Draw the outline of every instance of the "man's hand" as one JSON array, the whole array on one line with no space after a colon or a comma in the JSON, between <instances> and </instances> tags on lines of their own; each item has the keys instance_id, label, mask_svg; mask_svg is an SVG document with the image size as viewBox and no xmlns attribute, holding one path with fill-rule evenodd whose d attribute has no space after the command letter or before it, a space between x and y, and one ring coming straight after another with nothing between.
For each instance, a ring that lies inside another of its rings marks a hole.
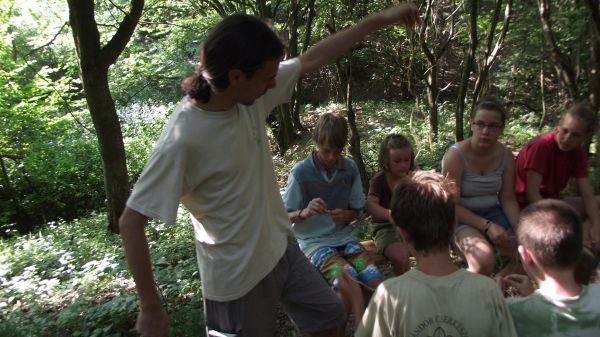
<instances>
[{"instance_id":1,"label":"man's hand","mask_svg":"<svg viewBox=\"0 0 600 337\"><path fill-rule=\"evenodd\" d=\"M409 27L411 27L421 22L419 12L417 8L414 4L410 3L403 3L396 6L392 6L384 10L379 13L380 17L383 21L384 25L385 26L393 24L400 24Z\"/></svg>"},{"instance_id":2,"label":"man's hand","mask_svg":"<svg viewBox=\"0 0 600 337\"><path fill-rule=\"evenodd\" d=\"M156 307L145 309L140 308L136 324L136 330L141 337L166 337L168 330L168 318L166 312L162 306L158 306L160 307Z\"/></svg>"}]
</instances>

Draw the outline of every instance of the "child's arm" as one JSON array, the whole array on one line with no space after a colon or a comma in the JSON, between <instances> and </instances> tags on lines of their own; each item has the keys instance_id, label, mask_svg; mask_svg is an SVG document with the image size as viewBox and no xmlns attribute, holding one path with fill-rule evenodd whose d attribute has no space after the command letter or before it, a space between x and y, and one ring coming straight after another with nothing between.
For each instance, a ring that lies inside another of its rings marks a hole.
<instances>
[{"instance_id":1,"label":"child's arm","mask_svg":"<svg viewBox=\"0 0 600 337\"><path fill-rule=\"evenodd\" d=\"M542 200L543 198L540 193L540 189L543 177L540 173L532 169L528 169L526 175L526 195L528 203L533 203L537 201Z\"/></svg>"},{"instance_id":2,"label":"child's arm","mask_svg":"<svg viewBox=\"0 0 600 337\"><path fill-rule=\"evenodd\" d=\"M393 223L389 209L384 207L380 205L380 199L376 179L372 178L370 182L366 203L367 212L375 219L388 219L389 223Z\"/></svg>"},{"instance_id":3,"label":"child's arm","mask_svg":"<svg viewBox=\"0 0 600 337\"><path fill-rule=\"evenodd\" d=\"M367 211L373 218L380 219L387 219L391 224L392 222L390 210L380 205L380 200L376 195L369 194L367 197Z\"/></svg>"},{"instance_id":4,"label":"child's arm","mask_svg":"<svg viewBox=\"0 0 600 337\"><path fill-rule=\"evenodd\" d=\"M594 246L600 245L600 215L598 209L598 203L591 187L589 180L586 176L585 178L577 178L577 183L581 196L586 215L589 220L591 226L588 231L584 231L584 242L590 243Z\"/></svg>"}]
</instances>

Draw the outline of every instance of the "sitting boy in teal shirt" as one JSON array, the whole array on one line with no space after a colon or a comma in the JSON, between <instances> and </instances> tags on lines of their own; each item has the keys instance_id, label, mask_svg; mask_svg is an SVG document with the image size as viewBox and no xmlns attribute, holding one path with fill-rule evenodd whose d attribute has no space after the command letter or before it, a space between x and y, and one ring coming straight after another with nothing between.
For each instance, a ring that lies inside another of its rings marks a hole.
<instances>
[{"instance_id":1,"label":"sitting boy in teal shirt","mask_svg":"<svg viewBox=\"0 0 600 337\"><path fill-rule=\"evenodd\" d=\"M313 137L318 149L306 158L295 165L289 175L287 188L283 196L283 200L293 227L295 235L302 251L319 270L336 291L338 290L347 307L354 315L356 325L360 320L366 306L358 281L373 290L382 280L381 272L375 267L371 254L362 247L353 232L353 227L349 224L359 217L366 205L359 173L356 164L350 159L341 155L348 136L348 128L345 119L337 114L326 113L321 116L316 124Z\"/></svg>"}]
</instances>

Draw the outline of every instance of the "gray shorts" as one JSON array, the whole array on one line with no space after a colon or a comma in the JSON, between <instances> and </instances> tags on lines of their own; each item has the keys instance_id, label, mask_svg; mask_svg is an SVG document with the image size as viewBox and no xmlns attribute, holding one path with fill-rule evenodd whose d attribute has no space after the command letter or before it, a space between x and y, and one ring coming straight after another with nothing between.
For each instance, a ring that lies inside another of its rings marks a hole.
<instances>
[{"instance_id":1,"label":"gray shorts","mask_svg":"<svg viewBox=\"0 0 600 337\"><path fill-rule=\"evenodd\" d=\"M344 311L342 303L320 274L299 249L295 242L288 240L288 245L285 253L273 270L248 293L241 298L232 301L224 302L213 301L208 299L204 300L206 332L213 330L234 335L247 337L258 336L262 337L275 336L277 309L277 304L281 304L287 313L302 332L309 333L322 331L338 326L343 321Z\"/></svg>"}]
</instances>

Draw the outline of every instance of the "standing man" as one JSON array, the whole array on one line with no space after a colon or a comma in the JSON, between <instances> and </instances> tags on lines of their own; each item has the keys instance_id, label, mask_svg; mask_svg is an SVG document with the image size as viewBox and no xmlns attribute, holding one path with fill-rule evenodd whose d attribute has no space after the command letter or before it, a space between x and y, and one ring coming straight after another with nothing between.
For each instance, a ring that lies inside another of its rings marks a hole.
<instances>
[{"instance_id":1,"label":"standing man","mask_svg":"<svg viewBox=\"0 0 600 337\"><path fill-rule=\"evenodd\" d=\"M136 328L142 336L167 336L168 319L156 289L144 228L150 216L170 224L175 223L177 210L180 202L189 210L194 228L198 261L203 289L207 335L275 336L276 307L279 302L303 332L313 336L335 336L344 314L340 301L290 238L292 234L291 225L279 193L266 132L265 119L274 107L288 101L299 77L316 69L340 56L370 33L395 23L411 26L419 21L417 9L411 4L401 4L368 16L354 26L323 39L300 56L283 62L284 47L271 28L256 17L238 14L225 18L210 31L201 48L199 64L194 74L183 81L182 86L187 95L179 104L157 142L145 168L133 190L119 223L128 264L140 298L140 308Z\"/></svg>"}]
</instances>

